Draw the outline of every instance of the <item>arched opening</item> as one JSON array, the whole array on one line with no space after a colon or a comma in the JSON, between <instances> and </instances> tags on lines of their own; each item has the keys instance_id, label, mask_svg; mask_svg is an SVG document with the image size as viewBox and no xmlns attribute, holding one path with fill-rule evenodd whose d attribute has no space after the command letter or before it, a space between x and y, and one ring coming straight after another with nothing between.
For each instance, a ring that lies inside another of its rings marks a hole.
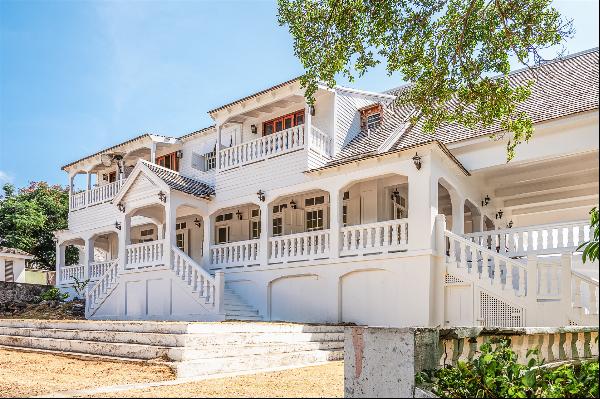
<instances>
[{"instance_id":1,"label":"arched opening","mask_svg":"<svg viewBox=\"0 0 600 399\"><path fill-rule=\"evenodd\" d=\"M446 218L446 229L452 232L453 224L453 218L452 220L453 213L452 211L453 207L450 191L439 181L438 184L438 214L443 214Z\"/></svg>"},{"instance_id":2,"label":"arched opening","mask_svg":"<svg viewBox=\"0 0 600 399\"><path fill-rule=\"evenodd\" d=\"M481 231L481 223L482 221L480 212L476 205L474 205L471 201L467 199L464 204L464 233L468 234Z\"/></svg>"},{"instance_id":3,"label":"arched opening","mask_svg":"<svg viewBox=\"0 0 600 399\"><path fill-rule=\"evenodd\" d=\"M204 254L204 225L205 221L198 209L191 205L184 204L179 206L176 210L175 231L175 238L174 236L175 246L195 261L200 263Z\"/></svg>"}]
</instances>

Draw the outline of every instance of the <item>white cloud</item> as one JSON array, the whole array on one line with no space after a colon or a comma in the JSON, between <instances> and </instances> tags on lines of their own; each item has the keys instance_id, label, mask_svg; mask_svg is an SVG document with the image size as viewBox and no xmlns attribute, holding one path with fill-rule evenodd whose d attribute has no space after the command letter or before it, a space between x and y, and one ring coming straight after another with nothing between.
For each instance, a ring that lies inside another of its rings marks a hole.
<instances>
[{"instance_id":1,"label":"white cloud","mask_svg":"<svg viewBox=\"0 0 600 399\"><path fill-rule=\"evenodd\" d=\"M6 183L12 183L13 179L13 177L7 173L1 170L0 171L0 184L2 185Z\"/></svg>"}]
</instances>

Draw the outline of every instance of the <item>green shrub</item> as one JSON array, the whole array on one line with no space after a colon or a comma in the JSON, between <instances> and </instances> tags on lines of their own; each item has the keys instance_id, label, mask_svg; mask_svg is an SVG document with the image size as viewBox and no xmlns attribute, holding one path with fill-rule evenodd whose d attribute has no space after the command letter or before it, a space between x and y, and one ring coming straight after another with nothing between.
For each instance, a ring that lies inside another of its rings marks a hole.
<instances>
[{"instance_id":1,"label":"green shrub","mask_svg":"<svg viewBox=\"0 0 600 399\"><path fill-rule=\"evenodd\" d=\"M537 352L532 350L527 353L528 361L525 365L517 364L517 356L510 348L510 340L500 340L494 346L487 342L480 347L481 354L470 362L459 362L455 367L448 367L437 370L424 372L417 375L417 382L427 388L440 397L454 397L499 398L503 397L518 398L543 397L555 398L562 397L570 398L577 397L598 397L598 388L599 368L597 360L584 362L580 364L563 364L554 368L549 367L537 358Z\"/></svg>"},{"instance_id":2,"label":"green shrub","mask_svg":"<svg viewBox=\"0 0 600 399\"><path fill-rule=\"evenodd\" d=\"M69 294L67 293L61 293L61 292L58 288L54 287L53 287L41 293L40 298L45 301L64 301L69 298Z\"/></svg>"}]
</instances>

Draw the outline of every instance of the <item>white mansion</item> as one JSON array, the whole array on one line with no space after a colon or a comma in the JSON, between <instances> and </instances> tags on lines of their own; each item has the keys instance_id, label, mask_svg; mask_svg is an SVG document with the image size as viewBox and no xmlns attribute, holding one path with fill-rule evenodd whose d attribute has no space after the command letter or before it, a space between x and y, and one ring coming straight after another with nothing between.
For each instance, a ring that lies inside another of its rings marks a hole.
<instances>
[{"instance_id":1,"label":"white mansion","mask_svg":"<svg viewBox=\"0 0 600 399\"><path fill-rule=\"evenodd\" d=\"M431 136L409 122L412 111L394 104L396 89L380 93L337 87L319 87L313 106L308 106L297 78L208 111L216 125L179 137L145 134L63 166L71 184L69 229L57 232L57 287L71 291L74 281L90 279L86 295L86 315L92 319L217 320L233 319L403 326L470 325L503 326L598 325L598 265L585 266L575 249L589 237L588 211L599 203L598 49L593 50L510 75L515 82L535 79L532 96L520 106L535 120L535 138L517 149L517 158L506 164L506 137L493 140L488 137L500 129L471 130L450 124ZM78 265L65 265L65 248L71 244L81 249ZM72 184L78 174L86 175L87 189L75 193Z\"/></svg>"}]
</instances>

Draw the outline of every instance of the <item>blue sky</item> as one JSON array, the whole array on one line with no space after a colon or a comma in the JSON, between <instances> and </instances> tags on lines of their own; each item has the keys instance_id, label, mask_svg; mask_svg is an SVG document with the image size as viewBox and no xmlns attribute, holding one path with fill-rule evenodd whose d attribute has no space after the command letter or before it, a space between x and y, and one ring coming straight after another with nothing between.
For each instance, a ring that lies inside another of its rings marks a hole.
<instances>
[{"instance_id":1,"label":"blue sky","mask_svg":"<svg viewBox=\"0 0 600 399\"><path fill-rule=\"evenodd\" d=\"M178 136L212 124L205 111L303 73L300 64L293 55L292 42L286 28L277 26L275 1L101 1L22 1L0 0L0 185L7 181L22 187L32 180L45 180L51 183L66 184L66 174L59 169L62 165L145 132ZM576 35L567 45L567 52L572 53L598 46L598 2L594 0L554 2L566 17L574 19ZM378 91L397 86L402 83L400 76L388 77L381 66L349 86Z\"/></svg>"}]
</instances>

